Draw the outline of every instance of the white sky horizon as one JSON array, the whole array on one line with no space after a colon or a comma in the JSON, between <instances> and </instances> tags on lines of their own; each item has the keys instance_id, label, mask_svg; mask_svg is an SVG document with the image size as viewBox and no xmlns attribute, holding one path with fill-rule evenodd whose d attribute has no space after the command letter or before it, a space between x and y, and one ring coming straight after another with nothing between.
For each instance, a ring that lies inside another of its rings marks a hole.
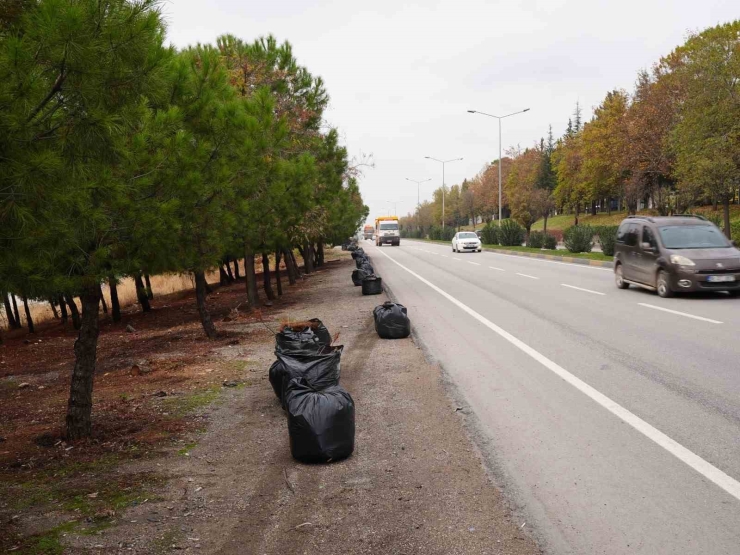
<instances>
[{"instance_id":1,"label":"white sky horizon","mask_svg":"<svg viewBox=\"0 0 740 555\"><path fill-rule=\"evenodd\" d=\"M446 185L450 186L469 178L498 156L497 120L467 113L468 108L500 115L527 108L531 111L503 120L503 150L516 145L528 147L546 135L550 123L557 138L563 133L577 101L582 107L585 122L610 89L624 89L631 93L639 69L647 69L683 42L689 32L740 18L737 7L728 1L590 0L531 0L527 2L472 1L398 2L379 0L371 4L356 2L279 0L263 3L244 3L231 0L172 0L163 4L170 42L180 48L197 42L212 43L222 34L231 33L248 42L269 34L291 43L298 62L325 80L331 100L324 119L338 129L350 156L372 155L376 167L367 169L359 182L365 203L370 207L369 221L395 210L400 217L416 210L417 185L404 179L433 179L421 185L421 201L432 199L432 191L442 185L441 165L423 158L428 155L440 159L465 158L446 167Z\"/></svg>"}]
</instances>

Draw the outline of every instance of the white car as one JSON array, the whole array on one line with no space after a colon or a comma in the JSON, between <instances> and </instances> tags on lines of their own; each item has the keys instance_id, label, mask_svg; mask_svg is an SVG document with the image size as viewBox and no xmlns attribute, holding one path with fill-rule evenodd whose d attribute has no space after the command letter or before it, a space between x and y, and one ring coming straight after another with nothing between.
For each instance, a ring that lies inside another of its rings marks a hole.
<instances>
[{"instance_id":1,"label":"white car","mask_svg":"<svg viewBox=\"0 0 740 555\"><path fill-rule=\"evenodd\" d=\"M476 233L474 232L457 232L452 240L452 248L453 252L465 252L470 251L477 252L481 252L481 242Z\"/></svg>"}]
</instances>

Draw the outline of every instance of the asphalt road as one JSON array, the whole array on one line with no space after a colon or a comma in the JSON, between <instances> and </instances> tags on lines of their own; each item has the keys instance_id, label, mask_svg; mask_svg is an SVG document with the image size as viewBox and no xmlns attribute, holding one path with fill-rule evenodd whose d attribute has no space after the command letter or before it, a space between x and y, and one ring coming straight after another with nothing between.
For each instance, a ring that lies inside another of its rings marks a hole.
<instances>
[{"instance_id":1,"label":"asphalt road","mask_svg":"<svg viewBox=\"0 0 740 555\"><path fill-rule=\"evenodd\" d=\"M404 240L400 247L376 247L366 240L361 244L397 300L408 307L414 330L430 356L444 367L478 426L480 446L493 463L494 472L547 552L557 554L740 555L740 300L720 294L666 300L641 289L617 290L611 270L493 253L453 253L449 246Z\"/></svg>"}]
</instances>

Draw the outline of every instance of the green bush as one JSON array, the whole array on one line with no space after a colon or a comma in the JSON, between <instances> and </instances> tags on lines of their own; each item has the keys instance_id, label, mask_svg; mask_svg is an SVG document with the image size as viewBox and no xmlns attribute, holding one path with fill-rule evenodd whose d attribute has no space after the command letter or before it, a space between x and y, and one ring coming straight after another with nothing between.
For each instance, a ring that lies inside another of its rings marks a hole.
<instances>
[{"instance_id":1,"label":"green bush","mask_svg":"<svg viewBox=\"0 0 740 555\"><path fill-rule=\"evenodd\" d=\"M544 245L545 239L545 233L541 231L532 231L529 236L526 246L532 248L542 249Z\"/></svg>"},{"instance_id":2,"label":"green bush","mask_svg":"<svg viewBox=\"0 0 740 555\"><path fill-rule=\"evenodd\" d=\"M553 234L546 233L544 237L543 248L549 250L557 250L557 239Z\"/></svg>"},{"instance_id":3,"label":"green bush","mask_svg":"<svg viewBox=\"0 0 740 555\"><path fill-rule=\"evenodd\" d=\"M616 238L618 226L599 226L594 228L595 235L598 235L603 254L607 256L614 256Z\"/></svg>"},{"instance_id":4,"label":"green bush","mask_svg":"<svg viewBox=\"0 0 740 555\"><path fill-rule=\"evenodd\" d=\"M499 232L499 244L506 246L521 246L524 241L525 235L525 229L512 219L507 220L503 220Z\"/></svg>"},{"instance_id":5,"label":"green bush","mask_svg":"<svg viewBox=\"0 0 740 555\"><path fill-rule=\"evenodd\" d=\"M492 222L488 222L483 228L481 234L481 239L484 244L497 245L499 242L499 230L498 225Z\"/></svg>"},{"instance_id":6,"label":"green bush","mask_svg":"<svg viewBox=\"0 0 740 555\"><path fill-rule=\"evenodd\" d=\"M731 224L731 231L732 239L735 240L740 246L740 221L737 221Z\"/></svg>"},{"instance_id":7,"label":"green bush","mask_svg":"<svg viewBox=\"0 0 740 555\"><path fill-rule=\"evenodd\" d=\"M593 244L592 242L594 234L594 231L592 227L587 225L581 225L579 226L573 226L565 230L564 235L564 240L566 248L573 253L584 253L591 252Z\"/></svg>"},{"instance_id":8,"label":"green bush","mask_svg":"<svg viewBox=\"0 0 740 555\"><path fill-rule=\"evenodd\" d=\"M451 241L453 236L455 235L455 229L448 227L443 228L438 226L431 226L429 233L429 238L433 240Z\"/></svg>"},{"instance_id":9,"label":"green bush","mask_svg":"<svg viewBox=\"0 0 740 555\"><path fill-rule=\"evenodd\" d=\"M720 212L711 212L703 214L705 218L714 224L718 227L723 230L724 229L723 216Z\"/></svg>"}]
</instances>

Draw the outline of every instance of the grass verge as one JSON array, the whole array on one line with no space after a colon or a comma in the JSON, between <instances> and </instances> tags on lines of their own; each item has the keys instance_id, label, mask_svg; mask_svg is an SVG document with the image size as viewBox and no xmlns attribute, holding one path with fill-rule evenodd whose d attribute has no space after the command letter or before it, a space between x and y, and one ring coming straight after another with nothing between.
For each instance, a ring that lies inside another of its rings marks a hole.
<instances>
[{"instance_id":1,"label":"grass verge","mask_svg":"<svg viewBox=\"0 0 740 555\"><path fill-rule=\"evenodd\" d=\"M568 251L558 250L546 250L520 246L485 245L485 243L482 247L496 250L505 251L511 251L533 253L533 254L559 256L569 258L576 258L600 261L605 261L609 262L613 261L613 257L597 252L585 253L572 253ZM420 241L451 246L449 241L422 239L408 239L414 241Z\"/></svg>"}]
</instances>

